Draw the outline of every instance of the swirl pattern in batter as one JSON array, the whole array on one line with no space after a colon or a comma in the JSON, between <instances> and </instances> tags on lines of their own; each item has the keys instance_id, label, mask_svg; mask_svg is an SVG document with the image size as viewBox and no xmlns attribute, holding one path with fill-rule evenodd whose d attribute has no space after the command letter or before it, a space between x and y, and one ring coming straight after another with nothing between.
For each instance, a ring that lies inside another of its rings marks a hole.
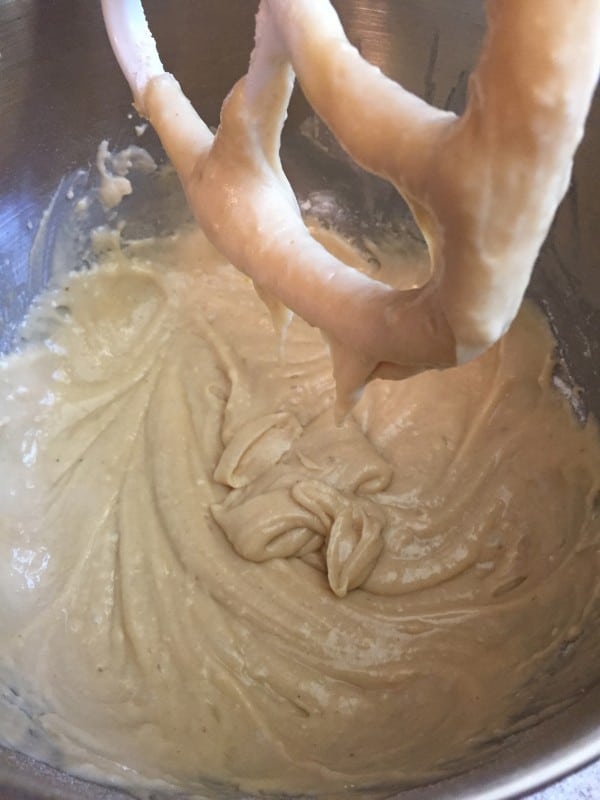
<instances>
[{"instance_id":1,"label":"swirl pattern in batter","mask_svg":"<svg viewBox=\"0 0 600 800\"><path fill-rule=\"evenodd\" d=\"M478 360L443 373L427 372L403 383L374 382L341 428L333 422L334 384L327 350L316 330L294 319L281 358L270 320L248 279L235 270L195 231L111 252L90 272L78 273L43 297L31 316L23 349L2 361L0 403L0 636L1 740L78 772L113 777L133 786L152 780L192 792L226 782L247 790L336 793L350 786L412 785L451 773L486 756L490 743L567 702L598 676L600 445L595 421L579 426L564 399L552 390L553 341L539 312L526 307L504 339Z\"/></svg>"}]
</instances>

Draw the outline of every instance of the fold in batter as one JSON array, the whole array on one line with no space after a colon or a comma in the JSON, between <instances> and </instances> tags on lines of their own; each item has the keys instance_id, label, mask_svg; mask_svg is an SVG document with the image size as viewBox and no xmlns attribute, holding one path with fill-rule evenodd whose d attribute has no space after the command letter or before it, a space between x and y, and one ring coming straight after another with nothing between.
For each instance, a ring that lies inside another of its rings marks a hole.
<instances>
[{"instance_id":1,"label":"fold in batter","mask_svg":"<svg viewBox=\"0 0 600 800\"><path fill-rule=\"evenodd\" d=\"M77 772L134 786L152 780L193 791L229 782L248 790L334 793L350 786L409 785L441 776L484 758L489 743L566 703L598 675L600 445L596 423L577 424L565 400L551 389L553 341L539 312L525 307L505 340L466 366L397 383L375 381L340 428L333 423L334 386L328 352L317 331L296 318L288 331L282 358L267 311L246 279L194 231L109 252L92 271L74 274L40 300L29 319L22 350L0 363L0 636L1 740Z\"/></svg>"}]
</instances>

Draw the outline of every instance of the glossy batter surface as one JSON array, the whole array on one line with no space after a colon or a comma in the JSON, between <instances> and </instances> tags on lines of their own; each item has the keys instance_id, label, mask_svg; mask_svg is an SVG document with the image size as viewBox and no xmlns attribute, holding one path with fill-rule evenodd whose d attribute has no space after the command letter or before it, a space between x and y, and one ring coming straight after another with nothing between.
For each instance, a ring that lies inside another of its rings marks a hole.
<instances>
[{"instance_id":1,"label":"glossy batter surface","mask_svg":"<svg viewBox=\"0 0 600 800\"><path fill-rule=\"evenodd\" d=\"M94 270L74 275L42 299L30 317L23 349L0 364L0 739L84 774L112 775L130 785L155 780L194 792L223 781L250 790L335 793L349 786L409 784L443 775L485 757L483 745L561 705L597 676L600 523L596 508L600 480L600 447L596 423L578 426L565 400L551 387L553 342L545 323L534 309L524 308L507 337L477 361L442 373L430 372L400 383L374 381L341 427L333 425L334 386L328 352L317 331L294 319L281 352L267 312L248 279L232 268L196 231L108 252Z\"/></svg>"}]
</instances>

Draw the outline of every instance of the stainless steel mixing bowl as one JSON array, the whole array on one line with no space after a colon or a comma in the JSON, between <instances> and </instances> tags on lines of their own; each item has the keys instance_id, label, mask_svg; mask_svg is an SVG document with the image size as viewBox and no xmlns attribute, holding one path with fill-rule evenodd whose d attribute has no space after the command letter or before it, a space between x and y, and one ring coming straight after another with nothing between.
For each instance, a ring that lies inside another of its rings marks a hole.
<instances>
[{"instance_id":1,"label":"stainless steel mixing bowl","mask_svg":"<svg viewBox=\"0 0 600 800\"><path fill-rule=\"evenodd\" d=\"M15 327L31 300L49 278L45 260L28 258L37 226L62 176L92 163L100 140L109 137L112 148L135 142L129 92L116 66L104 33L98 4L89 0L0 0L0 345L4 350L12 346ZM597 96L578 157L573 181L535 270L530 294L545 308L554 328L566 363L556 380L583 387L573 401L575 413L582 419L591 411L600 416L600 269L600 103ZM412 90L438 105L460 111L464 101L467 81L484 29L482 0L336 0L350 37L366 57ZM249 0L146 0L146 7L165 62L208 122L217 123L221 101L237 77L244 73L251 46L256 3ZM403 798L476 798L489 800L516 797L600 757L600 656L597 675L589 675L589 684L571 708L514 738L499 754L479 768L436 785L398 794ZM322 213L335 209L337 223L358 235L375 220L393 222L407 214L389 187L357 170L335 149L299 94L294 100L286 133L286 159L292 179L301 197L316 189L335 199ZM0 749L0 796L16 800L47 798L119 798L123 793L73 779L16 754ZM156 154L161 149L150 131L142 143Z\"/></svg>"}]
</instances>

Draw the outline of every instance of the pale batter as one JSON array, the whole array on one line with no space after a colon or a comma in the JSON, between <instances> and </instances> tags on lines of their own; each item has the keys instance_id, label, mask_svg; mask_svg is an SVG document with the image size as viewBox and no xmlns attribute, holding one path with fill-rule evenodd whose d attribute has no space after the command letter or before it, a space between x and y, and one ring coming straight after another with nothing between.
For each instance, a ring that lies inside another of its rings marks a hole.
<instances>
[{"instance_id":1,"label":"pale batter","mask_svg":"<svg viewBox=\"0 0 600 800\"><path fill-rule=\"evenodd\" d=\"M81 773L137 786L154 780L193 791L225 781L250 790L335 793L349 786L408 785L454 772L487 756L484 745L570 701L598 675L600 441L594 420L581 427L550 383L553 341L538 312L526 307L504 340L471 364L398 383L373 382L340 429L333 424L334 385L328 353L317 331L296 318L287 333L282 359L269 315L248 281L195 231L106 253L97 269L72 276L38 302L26 329L30 342L0 364L0 740Z\"/></svg>"},{"instance_id":2,"label":"pale batter","mask_svg":"<svg viewBox=\"0 0 600 800\"><path fill-rule=\"evenodd\" d=\"M222 782L250 791L339 793L351 787L416 785L480 762L503 737L567 703L598 677L600 441L594 420L581 428L550 384L553 342L539 313L525 308L506 337L476 361L443 373L428 371L406 383L373 383L340 427L334 425L334 368L340 412L349 410L363 384L382 374L400 376L469 360L500 338L516 314L534 261L565 188L598 71L599 3L583 0L567 8L564 0L519 0L489 2L489 29L463 118L430 108L360 60L326 2L262 0L251 67L225 103L215 140L154 54L126 37L144 28L126 25L113 42L139 105L158 132L208 238L253 279L285 336L284 352L251 282L227 263L197 231L105 253L94 271L75 275L41 300L29 319L23 350L0 363L0 741L78 773L135 787L157 784L212 794ZM388 178L403 192L430 245L431 270L388 283L347 267L357 255L333 256L308 234L278 158L279 137L293 83L292 64L312 104L359 163ZM131 191L127 160L109 172L106 147L98 157L104 204L113 208ZM135 5L104 0L118 27ZM315 328L291 317L279 300L326 333L328 349Z\"/></svg>"}]
</instances>

